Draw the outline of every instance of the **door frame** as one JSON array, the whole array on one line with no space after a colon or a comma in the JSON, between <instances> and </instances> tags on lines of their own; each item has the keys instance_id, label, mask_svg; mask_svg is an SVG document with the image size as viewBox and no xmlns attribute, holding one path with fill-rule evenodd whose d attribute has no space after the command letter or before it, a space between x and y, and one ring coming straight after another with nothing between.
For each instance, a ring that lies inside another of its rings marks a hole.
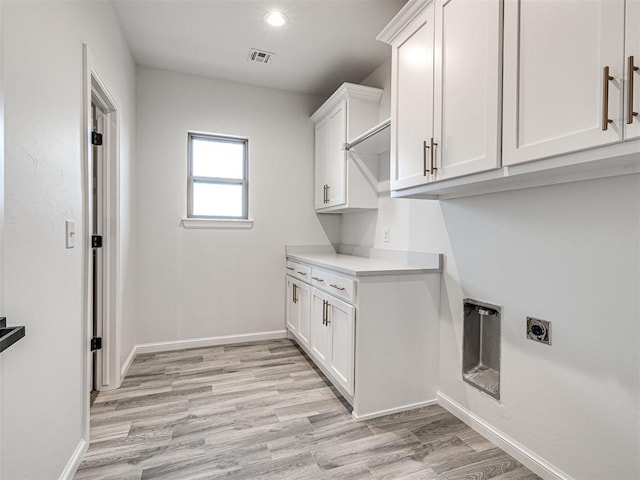
<instances>
[{"instance_id":1,"label":"door frame","mask_svg":"<svg viewBox=\"0 0 640 480\"><path fill-rule=\"evenodd\" d=\"M84 374L82 400L84 410L83 423L85 438L89 439L89 396L92 372L90 343L92 335L93 286L91 237L92 233L92 219L94 208L91 192L92 182L92 145L91 141L92 119L91 105L92 101L100 107L104 124L102 154L103 162L102 175L102 232L103 240L102 263L102 302L101 309L102 325L97 327L103 338L103 344L97 355L98 368L97 383L99 390L117 389L121 382L120 357L120 326L121 310L119 290L120 200L120 157L121 119L119 103L99 74L99 69L86 44L83 44L83 70L82 149L82 181L83 207L82 218L83 290L82 361Z\"/></svg>"}]
</instances>

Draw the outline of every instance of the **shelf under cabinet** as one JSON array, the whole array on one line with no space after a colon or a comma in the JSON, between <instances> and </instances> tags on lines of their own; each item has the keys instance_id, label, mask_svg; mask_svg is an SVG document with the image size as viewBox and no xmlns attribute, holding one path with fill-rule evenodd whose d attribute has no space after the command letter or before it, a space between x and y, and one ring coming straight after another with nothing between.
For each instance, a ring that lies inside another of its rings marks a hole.
<instances>
[{"instance_id":1,"label":"shelf under cabinet","mask_svg":"<svg viewBox=\"0 0 640 480\"><path fill-rule=\"evenodd\" d=\"M483 172L449 179L390 192L392 197L432 199L445 200L485 194L588 180L630 174L640 173L640 139L626 142L618 143L595 149L577 152L557 157L542 159Z\"/></svg>"}]
</instances>

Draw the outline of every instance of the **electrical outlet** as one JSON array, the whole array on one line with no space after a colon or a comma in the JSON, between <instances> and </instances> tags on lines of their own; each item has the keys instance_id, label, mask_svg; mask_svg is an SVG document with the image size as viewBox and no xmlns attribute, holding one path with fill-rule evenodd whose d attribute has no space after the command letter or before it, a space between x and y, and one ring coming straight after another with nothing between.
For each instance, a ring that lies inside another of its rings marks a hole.
<instances>
[{"instance_id":1,"label":"electrical outlet","mask_svg":"<svg viewBox=\"0 0 640 480\"><path fill-rule=\"evenodd\" d=\"M389 243L390 241L390 227L387 227L384 231L384 241L385 243Z\"/></svg>"},{"instance_id":2,"label":"electrical outlet","mask_svg":"<svg viewBox=\"0 0 640 480\"><path fill-rule=\"evenodd\" d=\"M527 338L544 344L551 345L551 322L531 317L527 317L526 321L527 329Z\"/></svg>"}]
</instances>

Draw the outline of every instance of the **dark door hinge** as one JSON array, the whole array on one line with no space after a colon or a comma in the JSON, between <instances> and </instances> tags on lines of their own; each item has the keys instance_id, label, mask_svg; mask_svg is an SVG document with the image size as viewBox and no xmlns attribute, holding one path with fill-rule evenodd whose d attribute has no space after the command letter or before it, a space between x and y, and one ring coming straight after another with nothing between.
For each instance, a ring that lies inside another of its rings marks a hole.
<instances>
[{"instance_id":1,"label":"dark door hinge","mask_svg":"<svg viewBox=\"0 0 640 480\"><path fill-rule=\"evenodd\" d=\"M91 141L92 145L96 146L100 146L103 145L103 135L97 132L93 131L91 135Z\"/></svg>"},{"instance_id":2,"label":"dark door hinge","mask_svg":"<svg viewBox=\"0 0 640 480\"><path fill-rule=\"evenodd\" d=\"M91 240L91 244L92 248L102 248L103 244L103 239L101 235L92 235Z\"/></svg>"},{"instance_id":3,"label":"dark door hinge","mask_svg":"<svg viewBox=\"0 0 640 480\"><path fill-rule=\"evenodd\" d=\"M91 351L102 349L102 338L100 337L93 337L91 340Z\"/></svg>"}]
</instances>

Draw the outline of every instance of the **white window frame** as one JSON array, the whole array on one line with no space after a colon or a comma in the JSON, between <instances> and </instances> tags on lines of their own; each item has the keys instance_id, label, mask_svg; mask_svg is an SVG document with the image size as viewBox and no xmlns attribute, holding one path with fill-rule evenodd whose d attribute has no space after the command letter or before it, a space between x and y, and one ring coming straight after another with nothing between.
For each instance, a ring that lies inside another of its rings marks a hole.
<instances>
[{"instance_id":1,"label":"white window frame","mask_svg":"<svg viewBox=\"0 0 640 480\"><path fill-rule=\"evenodd\" d=\"M187 159L188 163L187 188L187 220L192 219L231 221L239 221L248 220L249 210L248 199L249 201L248 188L248 151L249 147L247 138L227 135L192 132L188 132L187 147L188 152ZM198 139L211 140L219 142L226 142L238 144L242 144L244 148L243 169L243 179L236 179L211 177L193 176L192 139ZM242 199L242 216L219 216L193 215L193 187L194 183L202 183L222 185L241 185L243 190Z\"/></svg>"}]
</instances>

